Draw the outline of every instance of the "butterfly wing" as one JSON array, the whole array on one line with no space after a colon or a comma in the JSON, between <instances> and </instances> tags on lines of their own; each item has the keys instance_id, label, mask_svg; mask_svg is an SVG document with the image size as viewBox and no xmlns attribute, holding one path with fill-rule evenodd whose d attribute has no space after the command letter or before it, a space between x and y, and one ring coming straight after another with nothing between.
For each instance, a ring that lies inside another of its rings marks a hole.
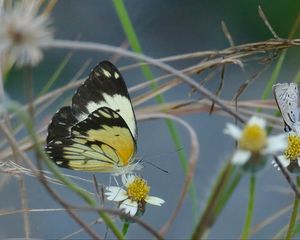
<instances>
[{"instance_id":1,"label":"butterfly wing","mask_svg":"<svg viewBox=\"0 0 300 240\"><path fill-rule=\"evenodd\" d=\"M63 107L55 114L48 128L47 144L46 151L51 159L59 166L76 170L89 171L112 172L116 172L118 168L127 166L132 160L136 151L136 140L137 134L135 117L126 85L119 71L110 62L104 61L95 67L84 84L79 87L72 99L72 103L71 107Z\"/></svg>"},{"instance_id":2,"label":"butterfly wing","mask_svg":"<svg viewBox=\"0 0 300 240\"><path fill-rule=\"evenodd\" d=\"M57 111L53 117L51 122L48 127L48 133L46 141L46 144L55 139L66 137L70 135L70 133L71 127L75 125L78 121L72 113L71 108L72 107L67 106L66 107L62 107L59 111Z\"/></svg>"},{"instance_id":3,"label":"butterfly wing","mask_svg":"<svg viewBox=\"0 0 300 240\"><path fill-rule=\"evenodd\" d=\"M135 154L136 148L135 140L130 131L127 125L123 119L118 113L107 107L102 107L89 114L86 119L74 125L71 129L71 135L53 140L46 146L46 151L51 159L59 166L76 170L89 171L116 172L118 168L127 166Z\"/></svg>"},{"instance_id":4,"label":"butterfly wing","mask_svg":"<svg viewBox=\"0 0 300 240\"><path fill-rule=\"evenodd\" d=\"M294 130L295 122L296 124L299 120L298 101L298 88L296 84L292 83L278 83L280 84L275 84L273 87L273 92L276 102L281 113L284 121L285 127L285 131L289 131Z\"/></svg>"},{"instance_id":5,"label":"butterfly wing","mask_svg":"<svg viewBox=\"0 0 300 240\"><path fill-rule=\"evenodd\" d=\"M126 85L120 73L116 67L111 63L107 61L103 61L94 68L86 81L80 86L75 94L72 99L72 110L75 117L80 121L86 119L90 113L96 110L101 107L108 107L113 110L119 113L119 115L123 118L130 130L135 139L137 136L136 120Z\"/></svg>"}]
</instances>

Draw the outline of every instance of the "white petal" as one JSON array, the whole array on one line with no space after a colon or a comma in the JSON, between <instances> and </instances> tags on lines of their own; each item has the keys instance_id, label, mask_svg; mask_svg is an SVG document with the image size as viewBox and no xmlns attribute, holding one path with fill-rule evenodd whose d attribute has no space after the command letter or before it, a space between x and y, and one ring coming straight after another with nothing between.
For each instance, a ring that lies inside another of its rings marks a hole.
<instances>
[{"instance_id":1,"label":"white petal","mask_svg":"<svg viewBox=\"0 0 300 240\"><path fill-rule=\"evenodd\" d=\"M264 129L265 129L266 125L266 123L265 119L255 116L254 116L250 118L247 124L248 125L254 125L254 124L259 126Z\"/></svg>"},{"instance_id":2,"label":"white petal","mask_svg":"<svg viewBox=\"0 0 300 240\"><path fill-rule=\"evenodd\" d=\"M132 175L128 175L126 178L126 181L125 186L127 186L133 182L135 180L136 176L131 174Z\"/></svg>"},{"instance_id":3,"label":"white petal","mask_svg":"<svg viewBox=\"0 0 300 240\"><path fill-rule=\"evenodd\" d=\"M240 150L236 150L232 158L232 162L233 164L242 165L246 163L249 159L251 155L252 154L248 151Z\"/></svg>"},{"instance_id":4,"label":"white petal","mask_svg":"<svg viewBox=\"0 0 300 240\"><path fill-rule=\"evenodd\" d=\"M106 191L112 192L118 192L121 188L122 190L122 188L115 186L109 186L111 187L106 187ZM104 193L106 194L108 192Z\"/></svg>"},{"instance_id":5,"label":"white petal","mask_svg":"<svg viewBox=\"0 0 300 240\"><path fill-rule=\"evenodd\" d=\"M225 128L223 132L226 134L230 135L232 137L237 140L241 137L242 131L236 126L230 123L227 123Z\"/></svg>"},{"instance_id":6,"label":"white petal","mask_svg":"<svg viewBox=\"0 0 300 240\"><path fill-rule=\"evenodd\" d=\"M119 187L108 187L106 188L107 192L105 192L105 196L106 195L108 200L113 201L118 201L116 202L122 201L128 198L128 197L125 190Z\"/></svg>"},{"instance_id":7,"label":"white petal","mask_svg":"<svg viewBox=\"0 0 300 240\"><path fill-rule=\"evenodd\" d=\"M300 168L300 159L298 157L297 163L298 161L298 165Z\"/></svg>"},{"instance_id":8,"label":"white petal","mask_svg":"<svg viewBox=\"0 0 300 240\"><path fill-rule=\"evenodd\" d=\"M125 200L125 201L121 203L120 208L123 209L124 209L125 213L130 214L132 216L134 216L136 214L138 207L138 205L136 201L133 201L129 199Z\"/></svg>"},{"instance_id":9,"label":"white petal","mask_svg":"<svg viewBox=\"0 0 300 240\"><path fill-rule=\"evenodd\" d=\"M290 132L288 133L293 133L297 135L300 135L300 123L299 122L295 122L295 124L293 126L294 132Z\"/></svg>"},{"instance_id":10,"label":"white petal","mask_svg":"<svg viewBox=\"0 0 300 240\"><path fill-rule=\"evenodd\" d=\"M283 155L279 155L281 156L278 156L278 159L284 167L286 167L290 164L290 160L286 159L287 158Z\"/></svg>"},{"instance_id":11,"label":"white petal","mask_svg":"<svg viewBox=\"0 0 300 240\"><path fill-rule=\"evenodd\" d=\"M263 150L263 154L273 154L279 151L280 151L284 150L287 146L287 138L286 134L280 134L278 135L269 137L267 147Z\"/></svg>"},{"instance_id":12,"label":"white petal","mask_svg":"<svg viewBox=\"0 0 300 240\"><path fill-rule=\"evenodd\" d=\"M126 185L127 181L127 177L126 174L122 174L121 177L121 178L123 185Z\"/></svg>"},{"instance_id":13,"label":"white petal","mask_svg":"<svg viewBox=\"0 0 300 240\"><path fill-rule=\"evenodd\" d=\"M160 206L165 202L163 199L156 197L152 196L148 196L145 200L146 202L153 205Z\"/></svg>"}]
</instances>

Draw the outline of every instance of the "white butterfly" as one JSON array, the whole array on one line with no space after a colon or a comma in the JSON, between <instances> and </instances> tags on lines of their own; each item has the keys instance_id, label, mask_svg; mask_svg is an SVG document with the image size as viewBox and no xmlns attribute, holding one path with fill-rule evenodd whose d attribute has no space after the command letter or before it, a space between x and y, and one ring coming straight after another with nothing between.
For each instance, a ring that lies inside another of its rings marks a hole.
<instances>
[{"instance_id":1,"label":"white butterfly","mask_svg":"<svg viewBox=\"0 0 300 240\"><path fill-rule=\"evenodd\" d=\"M293 83L279 83L274 85L273 86L273 92L276 102L281 113L285 124L284 129L287 132L293 131L297 133L298 134L300 134L299 110L298 105L299 93L297 84Z\"/></svg>"}]
</instances>

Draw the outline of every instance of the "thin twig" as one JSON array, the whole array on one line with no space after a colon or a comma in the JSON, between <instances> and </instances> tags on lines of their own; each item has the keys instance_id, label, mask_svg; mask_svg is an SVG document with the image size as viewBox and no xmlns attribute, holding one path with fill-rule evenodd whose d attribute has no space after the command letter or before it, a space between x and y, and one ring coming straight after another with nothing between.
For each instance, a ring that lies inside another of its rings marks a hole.
<instances>
[{"instance_id":1,"label":"thin twig","mask_svg":"<svg viewBox=\"0 0 300 240\"><path fill-rule=\"evenodd\" d=\"M199 152L199 144L196 132L195 131L187 122L181 119L171 115L160 113L154 113L150 114L140 115L137 120L143 120L159 118L170 119L180 124L185 127L188 132L190 136L190 141L191 147L189 161L189 166L181 193L175 209L171 215L169 219L160 230L160 234L164 236L168 231L175 219L182 205L190 184L194 175L194 172L198 158Z\"/></svg>"},{"instance_id":2,"label":"thin twig","mask_svg":"<svg viewBox=\"0 0 300 240\"><path fill-rule=\"evenodd\" d=\"M231 47L233 47L235 45L230 33L227 27L225 22L223 21L221 21L221 26L225 36L227 39Z\"/></svg>"},{"instance_id":3,"label":"thin twig","mask_svg":"<svg viewBox=\"0 0 300 240\"><path fill-rule=\"evenodd\" d=\"M19 176L18 178L19 184L20 194L21 204L23 211L24 230L25 235L25 239L29 239L30 237L30 225L29 221L28 206L28 201L26 190L26 188L23 176Z\"/></svg>"},{"instance_id":4,"label":"thin twig","mask_svg":"<svg viewBox=\"0 0 300 240\"><path fill-rule=\"evenodd\" d=\"M284 214L288 212L292 208L292 204L291 204L286 207L280 210L281 211L276 211L275 213L271 215L266 219L256 225L251 229L250 236L252 236L262 229L263 228L267 226L275 221Z\"/></svg>"},{"instance_id":5,"label":"thin twig","mask_svg":"<svg viewBox=\"0 0 300 240\"><path fill-rule=\"evenodd\" d=\"M261 18L265 24L272 34L274 38L279 39L280 39L272 27L264 13L260 5L258 7L258 11Z\"/></svg>"},{"instance_id":6,"label":"thin twig","mask_svg":"<svg viewBox=\"0 0 300 240\"><path fill-rule=\"evenodd\" d=\"M40 172L36 170L35 166L34 166L29 158L18 148L16 140L14 138L9 131L8 131L3 122L0 122L0 127L1 129L5 134L10 144L15 146L17 156L21 158L25 163L29 165L31 169L39 180L40 180L41 183L47 183L43 185L47 188L48 187L47 182L43 176ZM81 220L76 214L69 209L66 208L67 211L72 218L80 225L84 228L85 228L87 233L89 233L91 237L95 238L95 237L99 239L97 235L93 233L93 231L83 222Z\"/></svg>"},{"instance_id":7,"label":"thin twig","mask_svg":"<svg viewBox=\"0 0 300 240\"><path fill-rule=\"evenodd\" d=\"M276 163L281 171L283 175L286 179L288 183L291 187L294 192L298 198L300 198L300 194L299 190L289 174L286 169L282 164L278 158L278 157L274 155L273 157Z\"/></svg>"},{"instance_id":8,"label":"thin twig","mask_svg":"<svg viewBox=\"0 0 300 240\"><path fill-rule=\"evenodd\" d=\"M70 207L75 210L92 211L103 211L112 215L115 215L121 217L119 218L124 218L129 220L138 224L151 234L156 238L160 240L164 239L163 238L154 228L141 219L141 218L129 215L120 210L111 209L107 208L96 207L86 206L78 206L69 204Z\"/></svg>"},{"instance_id":9,"label":"thin twig","mask_svg":"<svg viewBox=\"0 0 300 240\"><path fill-rule=\"evenodd\" d=\"M172 67L164 63L158 61L154 59L141 54L137 54L120 48L114 47L107 45L97 43L83 42L72 41L62 40L55 40L47 45L47 47L58 48L82 49L89 50L109 52L118 52L123 55L129 57L140 60L148 62L166 71L175 75L196 89L201 93L211 100L215 101L225 112L227 112L242 122L244 122L244 120L238 116L235 112L228 108L212 93L202 86L200 85L191 78ZM212 61L211 66L212 66L216 63ZM234 62L234 60L231 61Z\"/></svg>"},{"instance_id":10,"label":"thin twig","mask_svg":"<svg viewBox=\"0 0 300 240\"><path fill-rule=\"evenodd\" d=\"M41 174L39 174L39 179L47 191L57 202L63 206L71 217L90 235L93 239L98 239L98 240L102 239L90 228L90 226L85 223L72 209L67 202L64 201L63 198L60 197L59 194L52 190L52 189L49 185L41 170L41 164L39 160L37 163L37 164Z\"/></svg>"},{"instance_id":11,"label":"thin twig","mask_svg":"<svg viewBox=\"0 0 300 240\"><path fill-rule=\"evenodd\" d=\"M23 213L26 211L31 213L43 213L50 212L67 211L63 208L57 208L53 209L25 209L27 210L23 209L10 211L10 210L5 211L5 209L1 209L0 214L0 216L6 216L18 214Z\"/></svg>"}]
</instances>

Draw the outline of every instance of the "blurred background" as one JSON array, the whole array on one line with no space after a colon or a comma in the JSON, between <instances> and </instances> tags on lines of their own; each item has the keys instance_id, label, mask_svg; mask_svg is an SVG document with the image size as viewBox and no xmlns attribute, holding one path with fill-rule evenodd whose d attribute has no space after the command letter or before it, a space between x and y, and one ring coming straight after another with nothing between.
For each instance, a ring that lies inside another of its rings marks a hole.
<instances>
[{"instance_id":1,"label":"blurred background","mask_svg":"<svg viewBox=\"0 0 300 240\"><path fill-rule=\"evenodd\" d=\"M230 46L221 28L221 21L225 22L236 45L266 40L273 37L259 16L257 8L260 4L277 35L287 39L293 24L300 12L300 2L296 0L252 1L223 1L171 0L165 1L155 0L149 1L133 0L124 1L145 55L158 58L187 53L210 50L220 50ZM151 195L161 197L167 202L161 207L147 206L147 210L142 219L148 222L157 229L163 225L177 204L183 183L184 175L178 157L177 151L189 151L190 144L188 135L182 127L178 126L183 148L176 150L163 119L154 121L138 122L138 156L168 171L166 174L148 165L143 169L143 175L151 186ZM52 13L52 24L55 31L55 38L103 43L119 47L126 42L126 37L111 1L98 0L78 1L64 0L57 3ZM219 171L234 150L234 141L223 133L225 123L234 119L205 112L181 116L197 130L200 146L200 154L194 179L197 195L199 215L203 209L213 183ZM270 163L258 174L253 226L292 203L293 197L283 176ZM240 183L210 233L209 238L239 238L247 209L249 177L245 176ZM81 228L64 212L54 211L46 213L30 213L31 234L32 238L61 238ZM263 67L255 61L244 62L244 70L237 66L227 66L221 98L230 100L241 84ZM92 61L83 76L87 75L94 65L105 59L111 59L112 55L89 51L73 51L73 55L53 89L68 83L87 59ZM39 66L33 69L34 92L39 92L70 50L50 49L45 51L45 57ZM189 237L195 225L195 221L189 195L188 195L180 212L167 237L179 239ZM25 177L28 197L29 208L56 208L60 207L34 178ZM22 214L15 215L0 217L0 238L17 237L24 236ZM17 181L13 179L1 189L0 208L20 209L20 199ZM280 75L280 82L290 82L298 71L300 47L289 50ZM252 83L242 95L240 99L260 99L263 90L272 73L275 62ZM5 89L11 98L23 102L24 100L22 77L25 73L16 69L10 75L5 84ZM288 213L257 233L253 238L270 238L290 220ZM139 68L122 72L125 80L129 87L146 81ZM167 101L189 98L190 87L181 85L164 95ZM41 122L37 122L37 127L50 121L52 116L61 106L61 101L54 104L41 116ZM151 236L136 224L129 227L128 238L148 238ZM63 187L53 186L59 193L75 205L83 202ZM217 76L205 85L211 92L216 92L221 78ZM188 66L196 60L186 60L169 63L179 69ZM92 180L92 174L63 170L66 173ZM123 57L116 62L116 66L121 67L135 62ZM98 181L108 185L109 175L97 173ZM83 214L84 219L91 223L97 219L97 214ZM93 228L103 236L106 229L100 224ZM71 237L80 239L89 237L84 232ZM94 192L93 184L79 184ZM152 99L136 109L155 104ZM156 78L162 74L160 70L152 68ZM62 97L72 97L72 91ZM300 38L299 30L293 38ZM195 97L203 97L196 92ZM204 78L199 75L196 81ZM114 236L108 232L108 238Z\"/></svg>"}]
</instances>

